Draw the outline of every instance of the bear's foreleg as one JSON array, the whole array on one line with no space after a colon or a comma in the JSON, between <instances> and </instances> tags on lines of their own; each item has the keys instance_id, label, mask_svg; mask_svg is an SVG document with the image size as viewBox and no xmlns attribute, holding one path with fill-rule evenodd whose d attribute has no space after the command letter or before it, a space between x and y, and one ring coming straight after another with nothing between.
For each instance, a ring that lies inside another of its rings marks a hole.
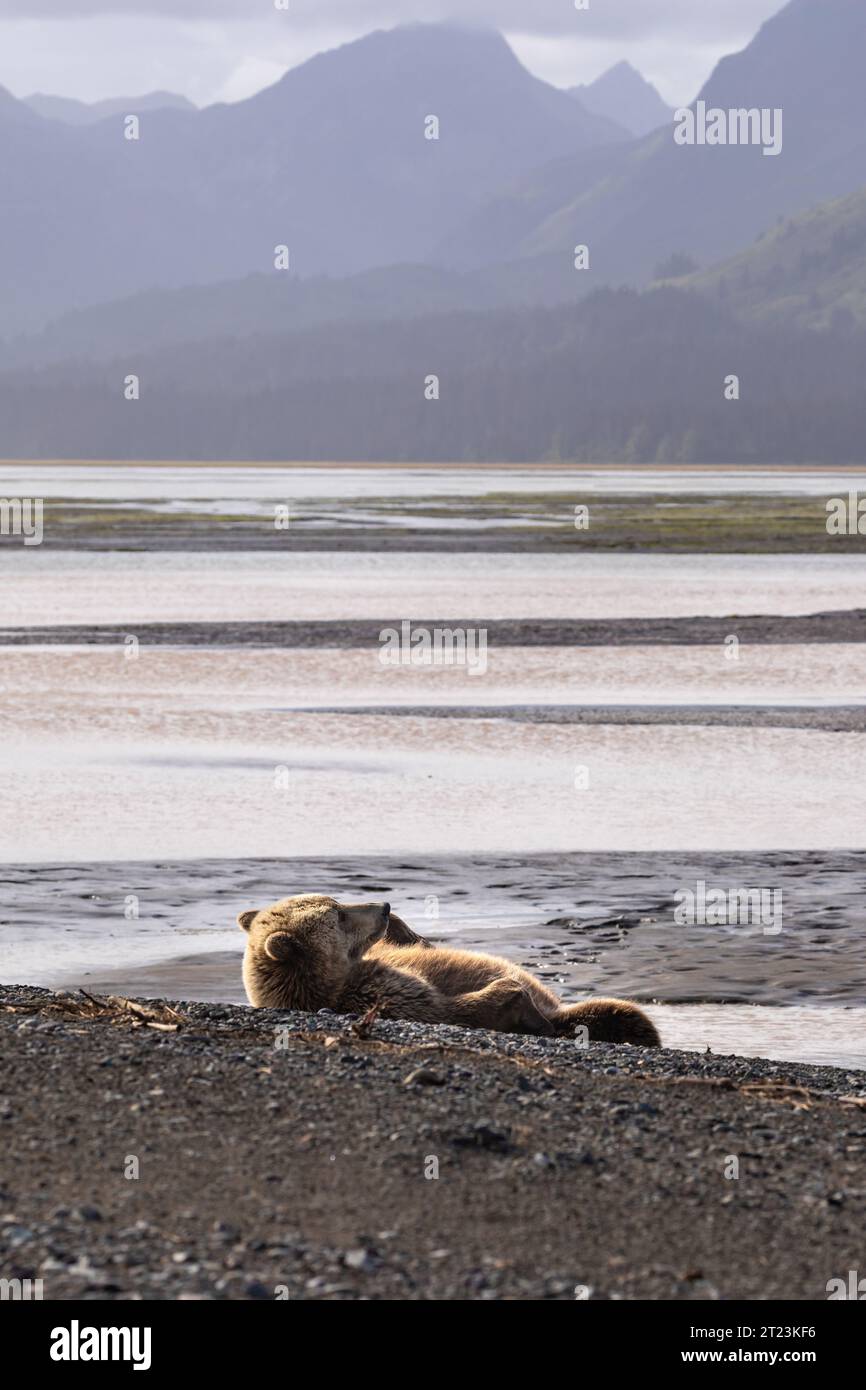
<instances>
[{"instance_id":1,"label":"bear's foreleg","mask_svg":"<svg viewBox=\"0 0 866 1390\"><path fill-rule=\"evenodd\" d=\"M552 1036L555 1030L549 1018L539 1010L528 991L518 982L507 977L493 981L483 989L445 998L443 1002L448 1011L446 1021L463 1026L483 1028L498 1031Z\"/></svg>"}]
</instances>

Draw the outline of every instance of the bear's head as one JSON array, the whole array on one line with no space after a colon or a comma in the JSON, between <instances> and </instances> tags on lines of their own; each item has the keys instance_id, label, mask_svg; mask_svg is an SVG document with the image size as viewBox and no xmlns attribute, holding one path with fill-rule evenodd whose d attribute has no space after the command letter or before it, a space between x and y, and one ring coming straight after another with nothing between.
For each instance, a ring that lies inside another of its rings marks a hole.
<instances>
[{"instance_id":1,"label":"bear's head","mask_svg":"<svg viewBox=\"0 0 866 1390\"><path fill-rule=\"evenodd\" d=\"M354 966L372 944L383 937L389 925L390 904L342 904L324 895L307 894L287 898L260 910L242 911L237 922L248 937L244 960L244 982L250 1003L259 1007L314 1009L333 1006Z\"/></svg>"}]
</instances>

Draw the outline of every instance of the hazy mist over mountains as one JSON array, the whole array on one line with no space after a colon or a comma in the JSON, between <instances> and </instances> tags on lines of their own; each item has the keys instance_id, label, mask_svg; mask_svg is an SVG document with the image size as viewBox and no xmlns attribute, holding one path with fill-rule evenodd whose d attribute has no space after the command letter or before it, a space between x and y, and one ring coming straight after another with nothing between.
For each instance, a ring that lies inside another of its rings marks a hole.
<instances>
[{"instance_id":1,"label":"hazy mist over mountains","mask_svg":"<svg viewBox=\"0 0 866 1390\"><path fill-rule=\"evenodd\" d=\"M246 101L198 109L167 92L88 105L42 96L20 101L0 90L0 167L5 209L0 225L0 292L4 308L0 363L1 453L17 456L484 459L548 458L709 461L859 458L865 421L855 405L866 339L866 6L857 0L792 0L742 51L721 61L699 97L710 108L782 111L782 152L770 158L759 145L680 145L674 140L674 114L626 61L587 86L557 90L527 72L500 34L448 25L415 25L377 33L312 59ZM722 383L732 371L742 376L742 400L724 401ZM123 400L127 374L140 375L141 400ZM440 376L440 400L424 400L428 375ZM128 115L139 117L139 139L125 138ZM288 269L275 268L276 247L288 247Z\"/></svg>"}]
</instances>

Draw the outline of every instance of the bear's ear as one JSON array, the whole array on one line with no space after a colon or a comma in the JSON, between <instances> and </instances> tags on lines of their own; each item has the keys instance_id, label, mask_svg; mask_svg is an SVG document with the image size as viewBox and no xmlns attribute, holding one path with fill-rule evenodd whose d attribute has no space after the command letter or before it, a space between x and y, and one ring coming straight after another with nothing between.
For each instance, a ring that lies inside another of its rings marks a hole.
<instances>
[{"instance_id":1,"label":"bear's ear","mask_svg":"<svg viewBox=\"0 0 866 1390\"><path fill-rule=\"evenodd\" d=\"M265 952L270 959L281 964L290 964L296 960L301 953L301 949L295 937L285 932L273 932L267 938L265 945Z\"/></svg>"},{"instance_id":2,"label":"bear's ear","mask_svg":"<svg viewBox=\"0 0 866 1390\"><path fill-rule=\"evenodd\" d=\"M237 922L240 928L245 931L249 931L253 921L258 914L256 910L247 910L238 915Z\"/></svg>"}]
</instances>

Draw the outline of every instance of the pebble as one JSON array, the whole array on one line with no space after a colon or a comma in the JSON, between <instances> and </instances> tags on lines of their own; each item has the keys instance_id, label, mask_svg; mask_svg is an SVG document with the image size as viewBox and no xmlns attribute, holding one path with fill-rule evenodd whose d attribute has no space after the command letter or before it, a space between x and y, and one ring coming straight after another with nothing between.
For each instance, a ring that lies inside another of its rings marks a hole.
<instances>
[{"instance_id":1,"label":"pebble","mask_svg":"<svg viewBox=\"0 0 866 1390\"><path fill-rule=\"evenodd\" d=\"M362 1248L347 1251L343 1258L344 1264L349 1268L368 1273L374 1271L379 1263L371 1252Z\"/></svg>"},{"instance_id":2,"label":"pebble","mask_svg":"<svg viewBox=\"0 0 866 1390\"><path fill-rule=\"evenodd\" d=\"M419 1067L407 1075L404 1080L405 1085L445 1086L446 1078L442 1073L426 1067Z\"/></svg>"}]
</instances>

